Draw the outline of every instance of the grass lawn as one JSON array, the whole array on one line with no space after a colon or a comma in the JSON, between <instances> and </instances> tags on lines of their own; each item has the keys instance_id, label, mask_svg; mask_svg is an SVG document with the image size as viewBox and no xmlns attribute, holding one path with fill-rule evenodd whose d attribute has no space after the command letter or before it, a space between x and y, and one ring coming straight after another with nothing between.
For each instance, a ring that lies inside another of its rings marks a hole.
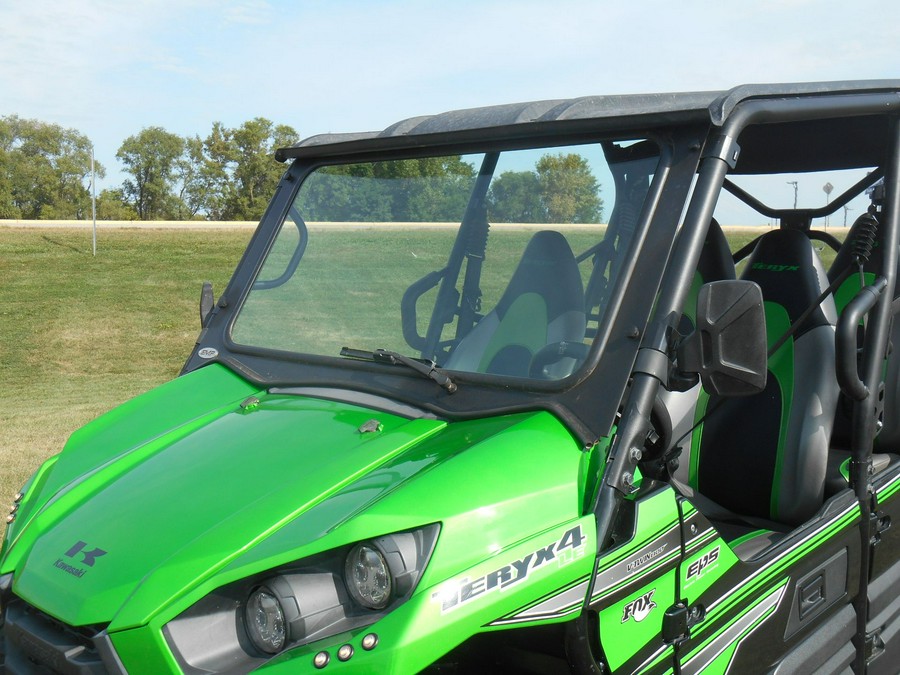
<instances>
[{"instance_id":1,"label":"grass lawn","mask_svg":"<svg viewBox=\"0 0 900 675\"><path fill-rule=\"evenodd\" d=\"M110 408L177 375L199 331L198 302L202 281L212 280L217 295L222 291L251 235L251 230L100 230L97 257L92 256L89 229L28 229L0 228L0 417L0 505L5 503L44 459L60 450L71 432ZM733 250L746 243L755 233L732 236ZM428 251L428 242L417 242L421 251Z\"/></svg>"},{"instance_id":2,"label":"grass lawn","mask_svg":"<svg viewBox=\"0 0 900 675\"><path fill-rule=\"evenodd\" d=\"M202 281L211 280L217 293L222 291L250 237L252 231L100 230L97 257L91 255L91 235L89 229L0 229L0 437L0 504L5 504L44 459L60 450L71 432L108 409L177 375L199 331L198 303Z\"/></svg>"}]
</instances>

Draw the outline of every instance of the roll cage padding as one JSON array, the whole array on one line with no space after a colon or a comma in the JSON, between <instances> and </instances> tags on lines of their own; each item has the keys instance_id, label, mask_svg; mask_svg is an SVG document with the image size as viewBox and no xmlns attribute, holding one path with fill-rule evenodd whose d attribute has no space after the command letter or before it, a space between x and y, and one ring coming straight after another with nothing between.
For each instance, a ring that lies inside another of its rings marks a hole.
<instances>
[{"instance_id":1,"label":"roll cage padding","mask_svg":"<svg viewBox=\"0 0 900 675\"><path fill-rule=\"evenodd\" d=\"M823 504L829 445L839 389L834 372L834 330L836 315L833 299L829 294L797 331L770 356L766 390L750 397L730 398L710 397L702 412L711 411L701 427L693 435L690 482L701 493L735 513L791 525L803 523ZM805 233L794 230L776 230L763 236L748 260L742 278L756 282L763 289L769 344L773 345L828 287L826 272Z\"/></svg>"}]
</instances>

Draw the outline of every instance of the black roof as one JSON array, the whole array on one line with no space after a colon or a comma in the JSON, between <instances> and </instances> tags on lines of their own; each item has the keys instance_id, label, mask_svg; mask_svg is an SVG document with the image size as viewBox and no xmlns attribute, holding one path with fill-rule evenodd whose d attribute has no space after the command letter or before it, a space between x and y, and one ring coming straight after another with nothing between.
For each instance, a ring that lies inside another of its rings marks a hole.
<instances>
[{"instance_id":1,"label":"black roof","mask_svg":"<svg viewBox=\"0 0 900 675\"><path fill-rule=\"evenodd\" d=\"M672 124L694 122L721 128L739 103L753 99L777 99L875 93L900 95L900 80L870 80L776 84L746 84L724 91L596 96L531 102L467 109L405 119L382 130L360 133L315 135L276 152L278 161L300 157L323 157L409 148L430 145L452 145L488 139L503 141L546 135L594 131L621 126L624 120L631 120L625 125L643 129ZM751 163L742 163L741 172L755 172Z\"/></svg>"}]
</instances>

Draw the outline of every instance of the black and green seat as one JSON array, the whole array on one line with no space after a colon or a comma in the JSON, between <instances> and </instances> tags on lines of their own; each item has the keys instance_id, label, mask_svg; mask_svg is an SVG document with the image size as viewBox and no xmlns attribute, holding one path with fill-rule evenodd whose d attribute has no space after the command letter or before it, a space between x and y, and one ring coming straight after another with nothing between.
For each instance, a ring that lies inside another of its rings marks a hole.
<instances>
[{"instance_id":1,"label":"black and green seat","mask_svg":"<svg viewBox=\"0 0 900 675\"><path fill-rule=\"evenodd\" d=\"M525 248L521 259L497 305L480 320L452 351L444 367L455 370L517 376L529 376L533 356L545 346L558 343L582 343L585 337L586 323L583 282L575 257L565 237L560 232L545 230L534 234ZM545 376L555 379L567 375L574 367L574 359L566 358L547 366Z\"/></svg>"},{"instance_id":2,"label":"black and green seat","mask_svg":"<svg viewBox=\"0 0 900 675\"><path fill-rule=\"evenodd\" d=\"M798 525L811 517L823 504L829 445L838 392L834 363L836 310L830 294L769 358L767 383L764 392L747 397L731 398L701 397L696 418L707 417L693 434L688 471L690 486L723 509L723 513L790 526ZM748 260L741 278L756 282L762 288L770 349L818 298L828 285L825 270L806 234L793 230L776 230L763 235Z\"/></svg>"},{"instance_id":3,"label":"black and green seat","mask_svg":"<svg viewBox=\"0 0 900 675\"><path fill-rule=\"evenodd\" d=\"M710 223L694 276L691 289L685 302L678 332L686 336L694 329L698 294L702 285L709 282L735 279L735 268L728 241L718 222L714 218ZM661 422L667 429L671 429L671 436L674 441L688 433L694 422L696 405L700 394L700 384L687 391L670 391L662 389L658 395L659 405L655 409L656 413L668 417ZM685 451L682 455L680 468L689 466L689 453ZM687 480L679 470L676 475L683 481Z\"/></svg>"}]
</instances>

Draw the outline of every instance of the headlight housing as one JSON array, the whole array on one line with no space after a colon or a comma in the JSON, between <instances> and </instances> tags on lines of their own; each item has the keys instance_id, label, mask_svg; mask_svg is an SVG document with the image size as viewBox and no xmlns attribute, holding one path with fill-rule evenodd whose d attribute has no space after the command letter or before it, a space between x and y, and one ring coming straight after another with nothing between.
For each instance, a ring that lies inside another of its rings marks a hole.
<instances>
[{"instance_id":1,"label":"headlight housing","mask_svg":"<svg viewBox=\"0 0 900 675\"><path fill-rule=\"evenodd\" d=\"M272 654L277 653L283 649L286 641L286 634L284 610L278 598L264 585L253 590L244 606L244 620L248 635L254 646L261 652Z\"/></svg>"},{"instance_id":2,"label":"headlight housing","mask_svg":"<svg viewBox=\"0 0 900 675\"><path fill-rule=\"evenodd\" d=\"M386 535L323 553L222 587L206 596L165 626L163 634L184 670L198 669L214 672L239 666L250 670L283 650L374 623L411 595L423 572L436 542L439 528L436 524L414 530Z\"/></svg>"},{"instance_id":3,"label":"headlight housing","mask_svg":"<svg viewBox=\"0 0 900 675\"><path fill-rule=\"evenodd\" d=\"M346 558L344 579L351 597L358 603L364 607L375 610L382 609L389 604L393 588L392 578L387 563L379 550L374 546L367 542L355 545Z\"/></svg>"}]
</instances>

